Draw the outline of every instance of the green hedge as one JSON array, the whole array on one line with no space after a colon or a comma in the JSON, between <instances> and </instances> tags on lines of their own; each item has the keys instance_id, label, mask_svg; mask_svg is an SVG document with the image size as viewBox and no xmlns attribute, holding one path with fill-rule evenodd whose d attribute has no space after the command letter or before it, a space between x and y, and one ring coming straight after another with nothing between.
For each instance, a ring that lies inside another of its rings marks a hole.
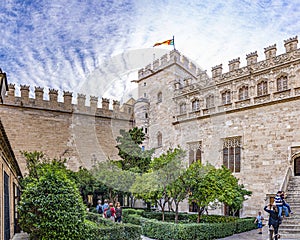
<instances>
[{"instance_id":1,"label":"green hedge","mask_svg":"<svg viewBox=\"0 0 300 240\"><path fill-rule=\"evenodd\" d=\"M235 218L228 218L232 220L225 221L223 216L221 215L223 222L219 223L188 223L190 224L182 223L177 224L170 222L162 222L158 220L154 219L150 219L142 217L136 214L129 214L126 218L126 222L137 224L141 224L142 228L143 235L156 239L161 240L186 240L211 239L222 238L233 235L233 234L250 230L255 229L256 225L253 223L254 219L252 218L241 219ZM216 216L214 216L210 219L208 216L207 219L212 221L211 219L215 220Z\"/></svg>"},{"instance_id":2,"label":"green hedge","mask_svg":"<svg viewBox=\"0 0 300 240\"><path fill-rule=\"evenodd\" d=\"M132 209L128 208L129 209L122 209L122 214L123 218L125 218L129 215L132 214L136 214L142 216L143 216L143 215L145 211L143 210Z\"/></svg>"},{"instance_id":3,"label":"green hedge","mask_svg":"<svg viewBox=\"0 0 300 240\"><path fill-rule=\"evenodd\" d=\"M201 223L215 223L230 222L234 221L239 218L230 216L210 215L201 215ZM179 222L190 223L197 223L197 219L198 215L196 214L179 213L178 218ZM162 220L162 213L160 212L143 212L142 215L143 217L152 219L161 220ZM174 221L175 219L175 213L173 212L165 212L165 221Z\"/></svg>"},{"instance_id":4,"label":"green hedge","mask_svg":"<svg viewBox=\"0 0 300 240\"><path fill-rule=\"evenodd\" d=\"M142 231L141 226L130 224L118 224L104 218L99 214L92 213L88 213L87 217L88 219L85 223L87 234L85 235L89 236L85 239L88 240L137 240L141 238Z\"/></svg>"}]
</instances>

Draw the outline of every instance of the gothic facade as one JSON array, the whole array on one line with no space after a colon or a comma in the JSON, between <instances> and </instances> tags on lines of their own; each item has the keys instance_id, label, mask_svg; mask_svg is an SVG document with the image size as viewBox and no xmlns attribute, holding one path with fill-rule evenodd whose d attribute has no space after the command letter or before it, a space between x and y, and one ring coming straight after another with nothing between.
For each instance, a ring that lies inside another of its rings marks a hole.
<instances>
[{"instance_id":1,"label":"gothic facade","mask_svg":"<svg viewBox=\"0 0 300 240\"><path fill-rule=\"evenodd\" d=\"M280 189L286 189L289 176L300 174L300 51L297 47L298 40L297 36L284 41L285 53L277 54L276 44L264 48L265 58L258 62L258 55L256 51L246 55L246 66L240 67L240 57L229 61L228 71L223 73L223 68L222 64L212 67L211 76L199 68L185 56L174 50L153 62L139 71L137 83L139 96L135 105L135 119L136 125L143 128L146 135L144 145L145 149L156 148L156 156L172 147L180 146L187 151L186 161L190 164L197 160L219 167L223 165L230 169L233 173L245 187L253 192L251 197L245 203L239 215L244 216L253 216L260 210L272 195ZM187 203L181 206L183 211L188 208ZM224 213L225 208L219 211Z\"/></svg>"}]
</instances>

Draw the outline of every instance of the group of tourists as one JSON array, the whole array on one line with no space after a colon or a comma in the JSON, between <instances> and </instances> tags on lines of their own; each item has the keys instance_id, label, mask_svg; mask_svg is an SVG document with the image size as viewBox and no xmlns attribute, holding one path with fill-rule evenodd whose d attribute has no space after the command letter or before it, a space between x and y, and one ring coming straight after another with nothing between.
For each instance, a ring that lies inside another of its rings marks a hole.
<instances>
[{"instance_id":1,"label":"group of tourists","mask_svg":"<svg viewBox=\"0 0 300 240\"><path fill-rule=\"evenodd\" d=\"M101 200L98 200L98 205L97 203L96 209L97 213L101 214L104 218L109 219L114 222L121 223L122 221L122 209L120 203L121 202L117 202L115 208L112 202L110 202L106 199L105 198L103 206Z\"/></svg>"},{"instance_id":2,"label":"group of tourists","mask_svg":"<svg viewBox=\"0 0 300 240\"><path fill-rule=\"evenodd\" d=\"M264 211L268 212L269 214L269 218L268 223L270 234L270 239L272 239L279 240L277 239L281 237L278 233L279 226L282 222L283 217L282 216L283 210L285 214L285 217L289 217L293 213L288 203L285 201L286 195L283 191L278 191L274 199L274 200L273 204L270 204L264 207ZM261 212L258 212L258 215L255 220L255 223L257 223L258 233L262 235L262 230L264 217L263 217ZM273 238L273 234L274 232L274 236Z\"/></svg>"}]
</instances>

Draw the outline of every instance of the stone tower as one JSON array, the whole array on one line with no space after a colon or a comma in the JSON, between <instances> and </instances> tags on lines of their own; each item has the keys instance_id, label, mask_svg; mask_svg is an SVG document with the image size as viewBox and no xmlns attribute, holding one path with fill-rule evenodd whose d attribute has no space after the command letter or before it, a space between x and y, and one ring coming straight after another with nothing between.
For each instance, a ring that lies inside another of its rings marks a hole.
<instances>
[{"instance_id":1,"label":"stone tower","mask_svg":"<svg viewBox=\"0 0 300 240\"><path fill-rule=\"evenodd\" d=\"M137 126L147 129L147 140L144 144L146 148L156 148L156 157L171 147L181 146L187 153L185 161L190 164L196 160L200 160L204 163L209 163L217 167L225 166L230 169L233 173L246 188L254 193L244 204L243 208L240 212L240 216L253 216L267 204L278 190L286 190L288 179L292 176L300 176L300 75L300 51L297 47L298 40L297 36L284 41L285 53L277 55L276 43L264 49L264 59L259 61L257 51L246 55L247 66L240 66L240 57L228 61L228 71L224 70L223 63L212 67L210 78L206 72L201 70L184 56L175 50L155 61L139 71L138 87L139 97L135 106L135 121ZM225 206L215 212L226 214L229 209ZM185 202L180 210L188 210Z\"/></svg>"}]
</instances>

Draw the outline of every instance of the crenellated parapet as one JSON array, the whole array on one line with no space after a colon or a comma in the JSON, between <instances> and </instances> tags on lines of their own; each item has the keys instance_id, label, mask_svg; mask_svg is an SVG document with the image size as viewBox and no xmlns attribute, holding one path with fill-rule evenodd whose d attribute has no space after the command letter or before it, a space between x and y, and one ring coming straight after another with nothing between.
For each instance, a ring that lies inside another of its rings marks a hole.
<instances>
[{"instance_id":1,"label":"crenellated parapet","mask_svg":"<svg viewBox=\"0 0 300 240\"><path fill-rule=\"evenodd\" d=\"M187 70L194 76L195 76L201 72L202 70L199 69L196 64L189 60L186 56L182 55L179 51L175 50L173 50L167 54L164 55L159 59L154 60L152 63L143 68L138 71L138 79L142 79L151 75L175 63L181 66Z\"/></svg>"},{"instance_id":2,"label":"crenellated parapet","mask_svg":"<svg viewBox=\"0 0 300 240\"><path fill-rule=\"evenodd\" d=\"M106 116L107 117L117 117L126 118L130 116L127 112L123 112L119 101L113 100L112 105L113 109L111 110L109 107L110 103L110 99L106 98L102 98L102 106L98 108L98 97L94 96L89 96L89 106L86 102L87 97L85 94L77 93L77 104L72 104L73 98L73 93L68 91L63 91L63 102L58 101L59 91L56 89L49 89L48 96L44 92L44 87L34 87L34 96L35 97L31 98L30 89L30 85L20 85L20 90L21 96L17 96L15 89L15 84L10 83L8 86L8 90L5 105L8 105L26 108L27 107L32 109L33 108L55 111L71 112L78 113ZM126 108L130 108L130 104L126 103ZM48 98L50 100L45 100ZM132 107L133 110L133 104Z\"/></svg>"},{"instance_id":3,"label":"crenellated parapet","mask_svg":"<svg viewBox=\"0 0 300 240\"><path fill-rule=\"evenodd\" d=\"M271 45L265 48L264 49L265 59L258 62L258 56L257 51L251 53L246 55L247 66L243 67L239 66L240 62L240 58L232 59L234 60L229 61L228 68L229 71L224 73L220 73L220 64L212 68L212 78L218 83L226 82L232 79L249 77L251 73L252 74L259 73L266 70L271 67L280 66L287 63L295 58L300 56L300 51L297 47L298 40L296 35L295 37L284 40L284 44L286 52L277 56L277 48L276 44Z\"/></svg>"},{"instance_id":4,"label":"crenellated parapet","mask_svg":"<svg viewBox=\"0 0 300 240\"><path fill-rule=\"evenodd\" d=\"M211 68L211 78L207 79L208 75L205 73L203 78L199 78L200 75L205 72L196 67L196 64L192 62L186 57L176 50L171 51L167 54L163 55L160 59L157 59L150 64L143 68L138 71L138 76L139 80L150 76L171 65L175 63L181 66L193 75L197 77L198 81L213 82L216 84L229 81L232 79L249 77L252 74L258 73L263 71L268 68L273 67L279 66L285 64L289 61L300 55L300 49L297 49L298 38L295 36L284 41L284 46L286 50L284 54L277 55L277 48L276 44L271 45L265 48L264 49L265 60L258 61L258 55L257 51L251 52L248 54L246 54L246 59L247 65L243 67L240 66L240 57L230 60L228 64L228 71L223 71L222 63ZM181 89L182 86L176 82L174 89L176 90Z\"/></svg>"}]
</instances>

